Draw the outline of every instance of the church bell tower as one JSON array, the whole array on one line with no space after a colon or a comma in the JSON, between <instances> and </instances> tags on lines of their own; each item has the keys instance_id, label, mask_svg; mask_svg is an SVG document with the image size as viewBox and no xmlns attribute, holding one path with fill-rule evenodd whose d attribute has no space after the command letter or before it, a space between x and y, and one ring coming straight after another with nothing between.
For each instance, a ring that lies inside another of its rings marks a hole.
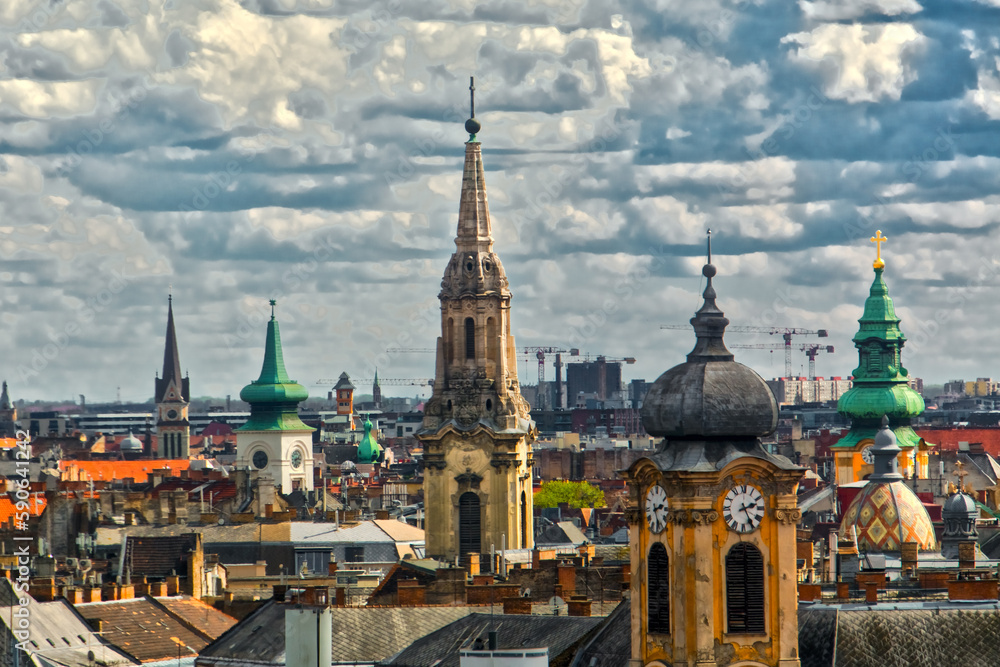
<instances>
[{"instance_id":1,"label":"church bell tower","mask_svg":"<svg viewBox=\"0 0 1000 667\"><path fill-rule=\"evenodd\" d=\"M446 558L490 551L490 547L525 548L533 547L532 444L538 434L525 399L521 396L516 371L515 345L510 326L511 294L502 264L494 251L480 143L475 138L482 126L474 117L474 97L471 117L464 126L470 135L466 148L455 250L445 271L440 292L442 335L438 338L435 382L431 399L427 403L422 429L416 434L423 445L426 548L428 556Z\"/></svg>"},{"instance_id":2,"label":"church bell tower","mask_svg":"<svg viewBox=\"0 0 1000 667\"><path fill-rule=\"evenodd\" d=\"M157 420L156 424L158 448L157 457L169 459L189 459L190 428L188 413L190 398L189 379L181 376L179 357L172 307L172 294L168 298L168 315L162 377L155 378L155 400L157 411Z\"/></svg>"},{"instance_id":3,"label":"church bell tower","mask_svg":"<svg viewBox=\"0 0 1000 667\"><path fill-rule=\"evenodd\" d=\"M736 362L722 339L728 320L717 306L709 244L704 304L691 321L698 340L685 362L660 375L645 398L642 410L643 425L650 435L664 438L652 455L638 459L625 474L629 488L628 518L630 525L632 663L646 667L680 666L799 667L797 609L796 523L800 516L795 492L804 469L764 449L759 438L776 430L778 410L773 394L759 374Z\"/></svg>"}]
</instances>

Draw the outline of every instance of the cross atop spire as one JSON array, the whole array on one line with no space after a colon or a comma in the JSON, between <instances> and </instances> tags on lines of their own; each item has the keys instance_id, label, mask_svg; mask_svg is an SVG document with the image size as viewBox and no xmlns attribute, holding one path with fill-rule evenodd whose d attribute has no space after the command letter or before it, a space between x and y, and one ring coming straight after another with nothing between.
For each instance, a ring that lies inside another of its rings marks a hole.
<instances>
[{"instance_id":1,"label":"cross atop spire","mask_svg":"<svg viewBox=\"0 0 1000 667\"><path fill-rule=\"evenodd\" d=\"M889 239L886 237L882 236L881 230L877 230L876 235L870 238L870 241L876 244L877 252L877 257L873 264L873 268L878 269L884 269L885 264L881 257L881 244Z\"/></svg>"}]
</instances>

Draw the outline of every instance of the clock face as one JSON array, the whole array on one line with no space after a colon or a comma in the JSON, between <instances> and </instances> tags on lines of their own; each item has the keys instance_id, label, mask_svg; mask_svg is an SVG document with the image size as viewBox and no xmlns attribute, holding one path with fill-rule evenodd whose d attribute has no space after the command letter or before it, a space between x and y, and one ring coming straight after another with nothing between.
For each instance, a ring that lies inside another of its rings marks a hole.
<instances>
[{"instance_id":1,"label":"clock face","mask_svg":"<svg viewBox=\"0 0 1000 667\"><path fill-rule=\"evenodd\" d=\"M868 446L861 450L861 455L862 459L865 464L873 464L874 460L874 454L873 456L872 446Z\"/></svg>"},{"instance_id":2,"label":"clock face","mask_svg":"<svg viewBox=\"0 0 1000 667\"><path fill-rule=\"evenodd\" d=\"M301 451L296 449L291 453L290 457L290 461L293 468L297 469L301 466L302 462L302 455Z\"/></svg>"},{"instance_id":3,"label":"clock face","mask_svg":"<svg viewBox=\"0 0 1000 667\"><path fill-rule=\"evenodd\" d=\"M171 409L167 411L166 416L170 419L176 419L178 415L177 411L172 409Z\"/></svg>"},{"instance_id":4,"label":"clock face","mask_svg":"<svg viewBox=\"0 0 1000 667\"><path fill-rule=\"evenodd\" d=\"M646 519L650 529L654 533L659 533L666 527L666 514L668 505L666 493L660 485L655 485L650 487L646 495L645 509Z\"/></svg>"},{"instance_id":5,"label":"clock face","mask_svg":"<svg viewBox=\"0 0 1000 667\"><path fill-rule=\"evenodd\" d=\"M737 485L726 494L723 505L723 517L730 529L740 533L750 533L758 527L765 512L765 506L762 494L756 487L749 485Z\"/></svg>"},{"instance_id":6,"label":"clock face","mask_svg":"<svg viewBox=\"0 0 1000 667\"><path fill-rule=\"evenodd\" d=\"M253 465L258 469L263 469L267 467L268 463L268 457L265 451L259 450L253 454L252 459Z\"/></svg>"}]
</instances>

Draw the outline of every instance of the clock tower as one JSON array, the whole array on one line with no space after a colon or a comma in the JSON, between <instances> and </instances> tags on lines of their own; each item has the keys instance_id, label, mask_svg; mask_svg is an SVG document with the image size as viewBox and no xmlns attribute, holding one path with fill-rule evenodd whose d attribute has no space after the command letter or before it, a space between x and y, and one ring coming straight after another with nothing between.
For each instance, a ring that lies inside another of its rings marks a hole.
<instances>
[{"instance_id":1,"label":"clock tower","mask_svg":"<svg viewBox=\"0 0 1000 667\"><path fill-rule=\"evenodd\" d=\"M272 315L268 323L263 364L259 378L242 389L240 398L251 405L251 417L245 424L237 429L237 468L249 469L251 474L271 476L281 493L288 494L295 490L312 491L314 486L312 435L313 429L302 422L298 415L298 403L308 398L308 392L303 386L290 379L285 368L278 324L274 314L275 301L271 299Z\"/></svg>"},{"instance_id":2,"label":"clock tower","mask_svg":"<svg viewBox=\"0 0 1000 667\"><path fill-rule=\"evenodd\" d=\"M759 374L736 362L722 340L728 321L717 306L710 240L703 305L691 321L698 341L685 362L661 375L647 394L642 411L643 424L648 434L664 438L653 455L637 460L625 474L629 489L632 663L649 667L682 666L798 667L797 582L796 559L797 483L805 471L785 458L768 453L758 440L776 429L778 410L773 394Z\"/></svg>"},{"instance_id":3,"label":"clock tower","mask_svg":"<svg viewBox=\"0 0 1000 667\"><path fill-rule=\"evenodd\" d=\"M162 376L155 379L155 399L157 414L156 422L158 458L174 459L189 459L190 428L188 417L188 411L190 399L189 378L181 376L179 357L172 307L172 295L168 295L168 315Z\"/></svg>"}]
</instances>

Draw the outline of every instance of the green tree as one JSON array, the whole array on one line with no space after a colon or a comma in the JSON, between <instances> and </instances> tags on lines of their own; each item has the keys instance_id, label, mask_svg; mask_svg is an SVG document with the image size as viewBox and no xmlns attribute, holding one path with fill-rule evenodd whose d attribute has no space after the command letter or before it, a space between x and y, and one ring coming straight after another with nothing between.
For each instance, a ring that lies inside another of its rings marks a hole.
<instances>
[{"instance_id":1,"label":"green tree","mask_svg":"<svg viewBox=\"0 0 1000 667\"><path fill-rule=\"evenodd\" d=\"M549 508L556 507L563 502L574 508L591 507L605 507L606 503L603 490L586 482L551 481L543 483L540 490L534 493L534 503L535 507Z\"/></svg>"}]
</instances>

